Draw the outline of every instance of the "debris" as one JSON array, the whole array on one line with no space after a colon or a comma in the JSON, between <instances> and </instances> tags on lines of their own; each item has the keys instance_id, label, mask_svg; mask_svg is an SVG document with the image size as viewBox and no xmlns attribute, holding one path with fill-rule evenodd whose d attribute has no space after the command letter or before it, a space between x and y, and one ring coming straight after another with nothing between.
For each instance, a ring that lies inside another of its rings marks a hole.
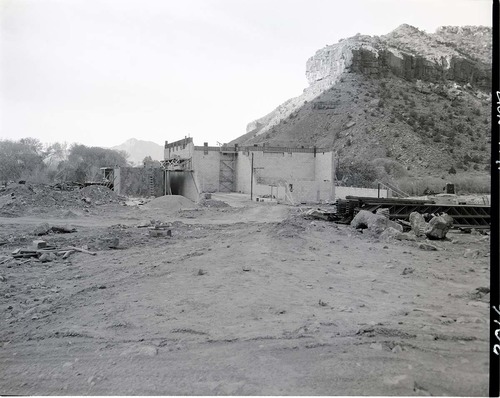
<instances>
[{"instance_id":1,"label":"debris","mask_svg":"<svg viewBox=\"0 0 500 398\"><path fill-rule=\"evenodd\" d=\"M47 248L47 242L42 240L34 240L32 244L32 248L36 250L38 249L42 249Z\"/></svg>"},{"instance_id":2,"label":"debris","mask_svg":"<svg viewBox=\"0 0 500 398\"><path fill-rule=\"evenodd\" d=\"M476 291L481 294L486 294L490 293L490 288L488 287L480 287L476 288Z\"/></svg>"},{"instance_id":3,"label":"debris","mask_svg":"<svg viewBox=\"0 0 500 398\"><path fill-rule=\"evenodd\" d=\"M304 213L304 217L307 218L312 219L310 218L316 219L320 219L328 221L332 221L331 214L333 213L318 209L310 209Z\"/></svg>"},{"instance_id":4,"label":"debris","mask_svg":"<svg viewBox=\"0 0 500 398\"><path fill-rule=\"evenodd\" d=\"M210 208L221 208L230 207L230 205L225 202L220 200L210 199L204 199L202 198L198 203L200 206Z\"/></svg>"},{"instance_id":5,"label":"debris","mask_svg":"<svg viewBox=\"0 0 500 398\"><path fill-rule=\"evenodd\" d=\"M242 270L246 272L251 271L251 268L248 266L244 266L243 265Z\"/></svg>"},{"instance_id":6,"label":"debris","mask_svg":"<svg viewBox=\"0 0 500 398\"><path fill-rule=\"evenodd\" d=\"M62 258L65 259L69 258L70 255L76 251L73 250L70 250L63 252Z\"/></svg>"},{"instance_id":7,"label":"debris","mask_svg":"<svg viewBox=\"0 0 500 398\"><path fill-rule=\"evenodd\" d=\"M76 232L76 228L72 228L65 226L52 226L51 228L52 232L57 233L72 233Z\"/></svg>"},{"instance_id":8,"label":"debris","mask_svg":"<svg viewBox=\"0 0 500 398\"><path fill-rule=\"evenodd\" d=\"M35 236L39 236L47 234L51 229L51 228L48 223L44 223L36 227L33 233Z\"/></svg>"},{"instance_id":9,"label":"debris","mask_svg":"<svg viewBox=\"0 0 500 398\"><path fill-rule=\"evenodd\" d=\"M172 237L171 230L162 230L152 229L154 230L149 230L149 236L154 237L163 237L165 236Z\"/></svg>"},{"instance_id":10,"label":"debris","mask_svg":"<svg viewBox=\"0 0 500 398\"><path fill-rule=\"evenodd\" d=\"M418 246L420 249L428 251L435 251L440 250L435 246L430 244L424 243L420 243Z\"/></svg>"},{"instance_id":11,"label":"debris","mask_svg":"<svg viewBox=\"0 0 500 398\"><path fill-rule=\"evenodd\" d=\"M410 267L405 267L402 273L402 275L406 275L410 274L414 272L414 269Z\"/></svg>"},{"instance_id":12,"label":"debris","mask_svg":"<svg viewBox=\"0 0 500 398\"><path fill-rule=\"evenodd\" d=\"M40 255L39 260L43 263L50 262L56 260L57 257L56 256L54 253L48 252L50 253L44 253Z\"/></svg>"},{"instance_id":13,"label":"debris","mask_svg":"<svg viewBox=\"0 0 500 398\"><path fill-rule=\"evenodd\" d=\"M445 213L434 217L433 217L428 224L424 232L428 239L444 239L447 233L453 224L453 218Z\"/></svg>"},{"instance_id":14,"label":"debris","mask_svg":"<svg viewBox=\"0 0 500 398\"><path fill-rule=\"evenodd\" d=\"M360 210L351 222L351 225L355 227L356 229L361 228L367 228L375 233L379 234L388 228L391 227L400 232L403 232L403 227L399 224L390 220L383 216L378 214L374 214L368 211L364 210Z\"/></svg>"},{"instance_id":15,"label":"debris","mask_svg":"<svg viewBox=\"0 0 500 398\"><path fill-rule=\"evenodd\" d=\"M118 247L119 243L119 238L117 237L100 237L97 242L97 246L102 249L109 248L110 248L114 249Z\"/></svg>"},{"instance_id":16,"label":"debris","mask_svg":"<svg viewBox=\"0 0 500 398\"><path fill-rule=\"evenodd\" d=\"M319 298L319 303L317 303L321 306L327 306L328 304L320 299Z\"/></svg>"},{"instance_id":17,"label":"debris","mask_svg":"<svg viewBox=\"0 0 500 398\"><path fill-rule=\"evenodd\" d=\"M481 253L480 250L476 249L466 249L463 256L465 257L463 258L470 258L474 259L480 256Z\"/></svg>"},{"instance_id":18,"label":"debris","mask_svg":"<svg viewBox=\"0 0 500 398\"><path fill-rule=\"evenodd\" d=\"M92 252L82 248L72 247L74 246L70 246L69 245L68 250L73 250L84 253L92 255L96 255L97 254L96 252Z\"/></svg>"}]
</instances>

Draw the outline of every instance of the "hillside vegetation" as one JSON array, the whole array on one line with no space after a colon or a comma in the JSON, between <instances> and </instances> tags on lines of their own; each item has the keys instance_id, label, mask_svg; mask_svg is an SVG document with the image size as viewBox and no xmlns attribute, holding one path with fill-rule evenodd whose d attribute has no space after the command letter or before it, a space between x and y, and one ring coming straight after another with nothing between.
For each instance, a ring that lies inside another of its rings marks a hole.
<instances>
[{"instance_id":1,"label":"hillside vegetation","mask_svg":"<svg viewBox=\"0 0 500 398\"><path fill-rule=\"evenodd\" d=\"M356 36L320 50L308 60L306 72L310 85L301 96L288 101L266 116L249 124L246 134L233 141L242 145L255 144L275 146L299 146L333 148L337 158L339 184L372 186L379 180L395 183L414 194L428 187L435 190L444 185L443 180L454 182L465 191L487 191L489 186L490 152L490 127L489 106L491 29L482 27L442 27L432 36L408 25L403 25L388 35L380 37Z\"/></svg>"}]
</instances>

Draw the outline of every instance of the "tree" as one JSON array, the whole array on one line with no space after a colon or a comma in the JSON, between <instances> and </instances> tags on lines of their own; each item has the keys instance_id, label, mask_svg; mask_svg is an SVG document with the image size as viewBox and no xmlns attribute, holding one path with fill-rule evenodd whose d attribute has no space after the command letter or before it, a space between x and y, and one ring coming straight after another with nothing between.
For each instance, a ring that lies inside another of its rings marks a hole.
<instances>
[{"instance_id":1,"label":"tree","mask_svg":"<svg viewBox=\"0 0 500 398\"><path fill-rule=\"evenodd\" d=\"M101 167L117 167L128 166L127 156L129 155L124 151L119 151L98 147L89 147L79 144L73 144L70 148L67 161L60 163L58 168L66 180L82 182L96 178L99 175Z\"/></svg>"},{"instance_id":2,"label":"tree","mask_svg":"<svg viewBox=\"0 0 500 398\"><path fill-rule=\"evenodd\" d=\"M364 187L371 187L377 179L377 173L374 167L370 163L344 159L339 162L338 166L335 171L337 181L343 181L347 186Z\"/></svg>"},{"instance_id":3,"label":"tree","mask_svg":"<svg viewBox=\"0 0 500 398\"><path fill-rule=\"evenodd\" d=\"M0 180L5 181L29 177L36 171L43 170L45 166L43 162L44 157L43 150L43 146L39 140L34 138L25 138L18 141L6 140L0 140Z\"/></svg>"}]
</instances>

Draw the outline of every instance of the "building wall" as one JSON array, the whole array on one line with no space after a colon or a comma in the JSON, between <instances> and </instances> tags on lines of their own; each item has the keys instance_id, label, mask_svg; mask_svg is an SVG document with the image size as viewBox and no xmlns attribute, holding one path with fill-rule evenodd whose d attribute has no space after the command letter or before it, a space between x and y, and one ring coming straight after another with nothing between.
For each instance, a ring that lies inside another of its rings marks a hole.
<instances>
[{"instance_id":1,"label":"building wall","mask_svg":"<svg viewBox=\"0 0 500 398\"><path fill-rule=\"evenodd\" d=\"M136 167L138 168L130 167L122 167L114 170L115 178L115 183L114 190L117 194L134 197L150 197L149 184L149 174L153 173L154 196L162 196L164 193L164 177L163 170L157 168L151 169Z\"/></svg>"},{"instance_id":2,"label":"building wall","mask_svg":"<svg viewBox=\"0 0 500 398\"><path fill-rule=\"evenodd\" d=\"M243 193L250 193L251 179L251 152L242 151L244 152L238 152L236 157L235 174L235 191ZM255 184L255 178L254 181Z\"/></svg>"},{"instance_id":3,"label":"building wall","mask_svg":"<svg viewBox=\"0 0 500 398\"><path fill-rule=\"evenodd\" d=\"M164 150L164 159L171 159L175 156L180 158L187 159L191 158L194 152L194 146L192 138L185 138L187 139L180 140L170 143L166 142Z\"/></svg>"},{"instance_id":4,"label":"building wall","mask_svg":"<svg viewBox=\"0 0 500 398\"><path fill-rule=\"evenodd\" d=\"M220 182L221 160L224 156L221 150L236 150L234 166L234 178L233 191L250 194L251 188L251 169L252 153L254 158L253 191L255 195L270 195L272 186L279 188L273 188L273 195L278 194L282 200L287 199L291 202L313 202L333 199L332 192L332 153L318 150L295 148L245 147L218 147L194 146L192 139L184 139L165 145L165 158L179 157L192 160L193 177L197 188L199 192L217 192L221 190Z\"/></svg>"},{"instance_id":5,"label":"building wall","mask_svg":"<svg viewBox=\"0 0 500 398\"><path fill-rule=\"evenodd\" d=\"M251 164L252 152L254 156L254 181L253 192L255 196L271 194L271 186L278 187L273 189L273 195L282 200L294 203L320 201L331 199L332 152L326 152L315 153L277 152L267 152L261 150L257 151L239 151L236 167L236 178L235 191L249 194L251 189Z\"/></svg>"},{"instance_id":6,"label":"building wall","mask_svg":"<svg viewBox=\"0 0 500 398\"><path fill-rule=\"evenodd\" d=\"M353 187L348 187L337 186L335 189L335 199L344 199L348 196L373 197L376 198L378 197L378 189L374 189ZM387 189L380 189L380 197L385 198L389 197Z\"/></svg>"},{"instance_id":7,"label":"building wall","mask_svg":"<svg viewBox=\"0 0 500 398\"><path fill-rule=\"evenodd\" d=\"M172 194L177 195L181 195L191 200L196 202L199 198L199 194L194 177L193 172L189 171L173 171L169 173L169 178Z\"/></svg>"},{"instance_id":8,"label":"building wall","mask_svg":"<svg viewBox=\"0 0 500 398\"><path fill-rule=\"evenodd\" d=\"M196 184L200 192L219 192L220 159L220 153L216 151L208 151L205 155L204 151L194 151L192 159L192 162Z\"/></svg>"}]
</instances>

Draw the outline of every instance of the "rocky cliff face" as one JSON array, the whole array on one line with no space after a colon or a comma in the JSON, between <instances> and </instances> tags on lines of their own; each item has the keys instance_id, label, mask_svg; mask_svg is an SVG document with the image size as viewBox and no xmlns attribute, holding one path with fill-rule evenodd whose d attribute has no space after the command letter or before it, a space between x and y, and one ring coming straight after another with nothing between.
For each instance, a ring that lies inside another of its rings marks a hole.
<instances>
[{"instance_id":1,"label":"rocky cliff face","mask_svg":"<svg viewBox=\"0 0 500 398\"><path fill-rule=\"evenodd\" d=\"M300 96L288 100L266 116L249 124L246 133L232 142L244 145L261 144L281 146L316 146L322 148L333 148L337 158L349 162L364 162L369 169L384 166L393 176L396 169L400 176L411 174L415 176L432 175L440 179L447 178L449 172L485 174L489 166L489 97L491 69L491 29L483 27L442 27L432 34L428 34L408 25L402 25L385 36L375 37L360 35L339 41L316 52L306 63L306 74L309 85Z\"/></svg>"},{"instance_id":2,"label":"rocky cliff face","mask_svg":"<svg viewBox=\"0 0 500 398\"><path fill-rule=\"evenodd\" d=\"M349 72L359 73L372 78L379 78L391 76L411 81L417 79L421 81L434 83L455 82L462 85L467 84L482 90L488 90L491 85L491 56L492 34L490 27L441 27L432 35L405 24L384 36L375 36L359 35L341 40L337 44L326 46L309 59L306 64L306 75L309 85L303 94L286 102L266 116L247 125L247 134L242 138L246 139L266 133L303 105L305 101L309 101L336 84L342 75Z\"/></svg>"},{"instance_id":3,"label":"rocky cliff face","mask_svg":"<svg viewBox=\"0 0 500 398\"><path fill-rule=\"evenodd\" d=\"M334 83L339 76L347 70L371 75L375 77L382 77L390 74L410 80L417 79L434 82L452 80L461 83L469 83L485 89L490 88L491 62L488 49L491 49L491 29L482 27L440 27L435 34L428 34L408 25L402 25L386 36L374 37L358 35L322 49L306 62L306 76L311 86L325 79L329 83Z\"/></svg>"}]
</instances>

